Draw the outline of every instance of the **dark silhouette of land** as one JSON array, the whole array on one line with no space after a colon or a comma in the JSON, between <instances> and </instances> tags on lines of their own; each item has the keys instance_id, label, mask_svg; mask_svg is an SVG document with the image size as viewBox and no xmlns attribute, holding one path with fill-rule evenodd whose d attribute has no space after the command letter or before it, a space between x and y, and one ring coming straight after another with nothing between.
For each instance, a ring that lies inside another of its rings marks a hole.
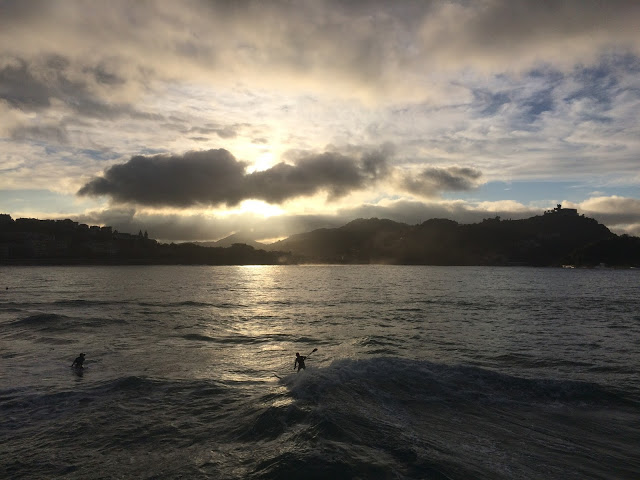
<instances>
[{"instance_id":1,"label":"dark silhouette of land","mask_svg":"<svg viewBox=\"0 0 640 480\"><path fill-rule=\"evenodd\" d=\"M258 250L268 250L270 245L256 241L248 235L237 233L235 233L218 241L198 242L192 242L197 245L208 247L227 247L231 246L235 244L245 244L250 246Z\"/></svg>"},{"instance_id":2,"label":"dark silhouette of land","mask_svg":"<svg viewBox=\"0 0 640 480\"><path fill-rule=\"evenodd\" d=\"M321 263L358 264L445 265L529 266L640 267L640 238L626 235L618 236L597 221L579 214L573 209L564 209L560 206L541 215L521 220L502 220L498 217L488 219L476 224L462 224L446 219L432 219L415 226L384 219L357 219L339 228L321 229L295 235L270 245L235 243L227 247L208 247L191 243L163 244L151 239L143 232L133 235L114 231L109 227L91 227L67 220L11 219L10 215L0 215L0 264L204 264L215 265ZM242 237L233 237L214 244L221 245Z\"/></svg>"},{"instance_id":3,"label":"dark silhouette of land","mask_svg":"<svg viewBox=\"0 0 640 480\"><path fill-rule=\"evenodd\" d=\"M541 215L521 220L502 220L498 217L488 219L476 224L462 224L446 219L431 219L414 226L383 219L359 219L335 229L321 229L293 236L269 246L274 249L292 252L307 259L321 263L376 263L421 265L570 266L594 267L602 265L620 267L640 266L640 238L626 235L618 236L596 220L580 215L573 209L564 209L559 206Z\"/></svg>"},{"instance_id":4,"label":"dark silhouette of land","mask_svg":"<svg viewBox=\"0 0 640 480\"><path fill-rule=\"evenodd\" d=\"M295 263L295 259L289 254L275 251L257 250L245 244L237 243L225 248L220 247L209 248L191 243L164 244L148 237L147 233L141 231L137 234L122 233L109 227L90 226L69 220L14 219L3 213L0 217L0 264L27 265L104 264L120 265L125 264L196 264L219 265L270 265Z\"/></svg>"}]
</instances>

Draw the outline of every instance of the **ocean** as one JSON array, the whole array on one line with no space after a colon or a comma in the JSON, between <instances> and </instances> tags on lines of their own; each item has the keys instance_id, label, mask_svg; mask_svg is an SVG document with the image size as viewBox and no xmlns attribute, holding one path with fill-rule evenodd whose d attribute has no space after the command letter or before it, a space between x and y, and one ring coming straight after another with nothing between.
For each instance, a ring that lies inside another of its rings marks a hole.
<instances>
[{"instance_id":1,"label":"ocean","mask_svg":"<svg viewBox=\"0 0 640 480\"><path fill-rule=\"evenodd\" d=\"M466 479L640 479L640 272L636 270L404 266L262 266L258 267L148 266L0 267L0 479ZM306 356L306 370L294 371L295 352ZM84 370L69 367L81 351L87 355Z\"/></svg>"}]
</instances>

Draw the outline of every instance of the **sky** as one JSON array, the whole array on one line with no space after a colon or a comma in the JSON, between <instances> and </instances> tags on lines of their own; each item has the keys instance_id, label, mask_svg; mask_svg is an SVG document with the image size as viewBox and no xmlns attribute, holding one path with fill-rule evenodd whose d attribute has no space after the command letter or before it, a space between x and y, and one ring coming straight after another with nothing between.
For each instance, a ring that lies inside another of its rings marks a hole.
<instances>
[{"instance_id":1,"label":"sky","mask_svg":"<svg viewBox=\"0 0 640 480\"><path fill-rule=\"evenodd\" d=\"M414 225L435 217L473 224L487 218L517 219L539 215L560 203L600 222L618 234L640 235L640 2L632 0L449 0L300 0L170 1L0 0L0 211L15 218L70 219L92 225L108 225L122 232L147 231L150 237L169 242L218 240L236 232L266 242L319 228L337 227L357 218L386 218Z\"/></svg>"}]
</instances>

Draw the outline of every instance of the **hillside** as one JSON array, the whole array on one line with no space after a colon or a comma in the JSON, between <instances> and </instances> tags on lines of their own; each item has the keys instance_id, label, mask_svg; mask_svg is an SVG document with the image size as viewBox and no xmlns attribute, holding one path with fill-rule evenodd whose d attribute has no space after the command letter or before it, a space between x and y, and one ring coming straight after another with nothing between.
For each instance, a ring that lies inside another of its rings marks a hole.
<instances>
[{"instance_id":1,"label":"hillside","mask_svg":"<svg viewBox=\"0 0 640 480\"><path fill-rule=\"evenodd\" d=\"M387 255L390 259L398 257L397 244L397 239L402 237L404 232L408 232L411 227L405 224L387 220L374 218L369 220L361 219L355 220L341 227L330 229L320 229L305 233L294 235L286 239L274 243L268 246L269 250L289 251L310 261L321 263L370 263L374 257L379 264Z\"/></svg>"},{"instance_id":2,"label":"hillside","mask_svg":"<svg viewBox=\"0 0 640 480\"><path fill-rule=\"evenodd\" d=\"M441 265L510 265L559 266L565 264L592 266L604 263L615 266L637 266L640 262L640 238L624 236L619 237L593 219L581 216L571 210L554 210L541 215L522 220L501 220L496 217L477 224L462 224L446 219L432 219L415 226L379 219L359 219L338 228L317 230L293 236L270 245L270 249L290 252L308 262L327 263L375 263Z\"/></svg>"},{"instance_id":3,"label":"hillside","mask_svg":"<svg viewBox=\"0 0 640 480\"><path fill-rule=\"evenodd\" d=\"M244 244L252 247L257 250L262 249L266 249L267 245L260 242L255 241L250 237L246 235L235 233L217 241L201 242L190 242L196 245L206 247L222 247L224 248L233 246L235 244Z\"/></svg>"},{"instance_id":4,"label":"hillside","mask_svg":"<svg viewBox=\"0 0 640 480\"><path fill-rule=\"evenodd\" d=\"M140 231L137 235L119 232L107 226L90 226L69 220L43 220L27 218L21 218L14 220L8 214L0 214L0 265L62 265L85 264L186 264L229 265L284 264L296 262L289 255L279 252L256 249L248 245L236 242L228 247L217 246L208 248L191 243L167 244L160 243Z\"/></svg>"},{"instance_id":5,"label":"hillside","mask_svg":"<svg viewBox=\"0 0 640 480\"><path fill-rule=\"evenodd\" d=\"M292 236L270 245L263 245L238 235L233 235L211 245L187 243L175 244L162 244L148 237L146 233L131 234L118 232L108 227L89 226L68 220L13 219L8 215L0 215L0 264L201 264L218 265L307 263L441 265L506 265L557 266L568 264L579 266L597 266L601 264L619 267L640 267L640 238L614 234L593 219L578 215L576 211L559 207L542 215L520 220L487 219L477 224L462 224L446 219L431 219L418 225L409 225L386 219L358 219L338 228L320 229Z\"/></svg>"}]
</instances>

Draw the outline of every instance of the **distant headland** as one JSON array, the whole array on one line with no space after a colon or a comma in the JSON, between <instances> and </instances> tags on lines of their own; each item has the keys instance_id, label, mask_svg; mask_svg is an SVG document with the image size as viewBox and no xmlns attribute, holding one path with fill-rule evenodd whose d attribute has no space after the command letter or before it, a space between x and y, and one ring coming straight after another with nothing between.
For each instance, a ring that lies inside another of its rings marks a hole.
<instances>
[{"instance_id":1,"label":"distant headland","mask_svg":"<svg viewBox=\"0 0 640 480\"><path fill-rule=\"evenodd\" d=\"M246 265L269 265L295 263L290 254L272 251L258 250L250 246L237 243L226 248L218 247L211 248L196 245L192 243L177 243L164 244L148 237L147 231L136 234L118 232L109 226L91 226L70 220L42 220L30 218L13 219L7 214L0 214L0 265L80 265L91 264L118 265L139 264L143 265L163 264Z\"/></svg>"},{"instance_id":2,"label":"distant headland","mask_svg":"<svg viewBox=\"0 0 640 480\"><path fill-rule=\"evenodd\" d=\"M122 233L107 226L90 226L69 220L12 219L10 215L0 213L0 265L26 265L103 264L109 265L142 264L271 265L308 263L343 264L452 265L590 267L640 268L640 237L617 235L595 220L559 205L541 215L519 220L503 220L499 217L489 218L475 224L462 224L446 219L431 219L415 226L384 219L357 219L341 227L321 229L295 235L272 244L234 243L229 246L205 246L192 243L164 244L149 238L146 232Z\"/></svg>"}]
</instances>

